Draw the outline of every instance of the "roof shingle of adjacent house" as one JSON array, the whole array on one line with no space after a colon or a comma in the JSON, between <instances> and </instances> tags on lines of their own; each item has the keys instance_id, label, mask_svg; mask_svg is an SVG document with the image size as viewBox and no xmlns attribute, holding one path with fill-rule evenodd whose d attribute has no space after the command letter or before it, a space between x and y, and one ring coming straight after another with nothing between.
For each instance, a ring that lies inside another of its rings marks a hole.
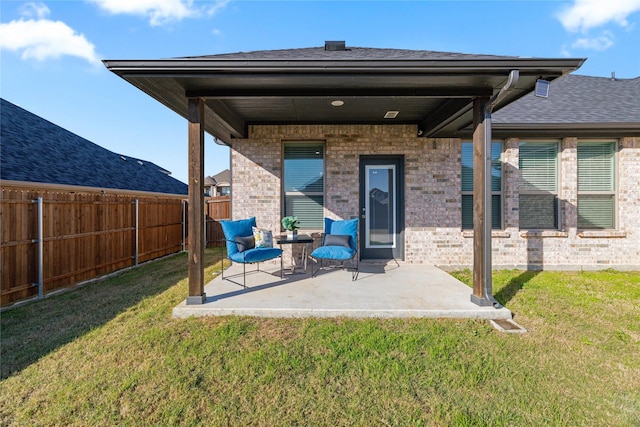
<instances>
[{"instance_id":1,"label":"roof shingle of adjacent house","mask_svg":"<svg viewBox=\"0 0 640 427\"><path fill-rule=\"evenodd\" d=\"M583 126L587 124L605 124L628 123L640 126L640 76L633 79L617 79L577 75L568 75L551 82L549 98L540 98L531 93L508 105L494 114L493 118L494 124L525 124L538 125L561 124L576 126Z\"/></svg>"},{"instance_id":2,"label":"roof shingle of adjacent house","mask_svg":"<svg viewBox=\"0 0 640 427\"><path fill-rule=\"evenodd\" d=\"M231 181L231 173L229 169L225 169L212 177L218 185L218 183L230 183Z\"/></svg>"},{"instance_id":3,"label":"roof shingle of adjacent house","mask_svg":"<svg viewBox=\"0 0 640 427\"><path fill-rule=\"evenodd\" d=\"M1 129L0 178L4 180L34 182L88 187L105 188L173 194L188 194L188 185L170 176L168 171L148 161L114 153L66 130L5 100L0 98L1 118Z\"/></svg>"}]
</instances>

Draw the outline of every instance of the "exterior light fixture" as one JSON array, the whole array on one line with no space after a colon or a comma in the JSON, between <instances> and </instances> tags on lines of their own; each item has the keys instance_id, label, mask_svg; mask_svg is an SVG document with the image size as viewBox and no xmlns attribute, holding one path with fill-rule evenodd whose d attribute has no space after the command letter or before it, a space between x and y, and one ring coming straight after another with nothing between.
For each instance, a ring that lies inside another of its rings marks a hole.
<instances>
[{"instance_id":1,"label":"exterior light fixture","mask_svg":"<svg viewBox=\"0 0 640 427\"><path fill-rule=\"evenodd\" d=\"M384 116L385 119L394 119L398 116L399 112L400 111L387 111Z\"/></svg>"},{"instance_id":2,"label":"exterior light fixture","mask_svg":"<svg viewBox=\"0 0 640 427\"><path fill-rule=\"evenodd\" d=\"M539 79L536 82L535 86L534 95L537 97L548 98L549 94L550 82L545 80Z\"/></svg>"},{"instance_id":3,"label":"exterior light fixture","mask_svg":"<svg viewBox=\"0 0 640 427\"><path fill-rule=\"evenodd\" d=\"M344 101L340 100L335 100L331 102L331 105L335 107L340 107L344 105Z\"/></svg>"}]
</instances>

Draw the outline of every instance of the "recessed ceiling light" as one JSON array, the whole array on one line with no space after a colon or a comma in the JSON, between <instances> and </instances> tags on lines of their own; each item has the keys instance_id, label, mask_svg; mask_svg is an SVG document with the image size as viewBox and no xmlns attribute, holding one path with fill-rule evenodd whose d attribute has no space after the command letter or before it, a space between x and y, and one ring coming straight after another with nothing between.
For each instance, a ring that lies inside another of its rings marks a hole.
<instances>
[{"instance_id":1,"label":"recessed ceiling light","mask_svg":"<svg viewBox=\"0 0 640 427\"><path fill-rule=\"evenodd\" d=\"M335 100L331 102L331 105L335 107L339 107L344 105L344 101L340 100Z\"/></svg>"},{"instance_id":2,"label":"recessed ceiling light","mask_svg":"<svg viewBox=\"0 0 640 427\"><path fill-rule=\"evenodd\" d=\"M400 111L387 111L384 116L385 119L394 119L398 116L399 112Z\"/></svg>"}]
</instances>

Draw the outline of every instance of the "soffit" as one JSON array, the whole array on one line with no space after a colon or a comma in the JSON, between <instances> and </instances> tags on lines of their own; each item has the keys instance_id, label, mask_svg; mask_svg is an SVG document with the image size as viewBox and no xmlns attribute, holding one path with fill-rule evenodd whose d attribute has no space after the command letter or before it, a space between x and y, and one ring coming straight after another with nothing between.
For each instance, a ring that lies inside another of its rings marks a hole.
<instances>
[{"instance_id":1,"label":"soffit","mask_svg":"<svg viewBox=\"0 0 640 427\"><path fill-rule=\"evenodd\" d=\"M227 144L234 138L247 138L248 126L254 124L415 124L424 136L451 137L460 135L472 121L472 105L474 97L491 97L505 84L512 68L520 71L519 83L496 110L531 91L537 78L552 80L578 68L583 59L528 59L509 57L468 56L458 57L439 56L434 59L425 58L421 50L414 61L404 50L394 56L397 60L378 60L375 49L352 53L347 59L331 60L332 56L323 54L321 60L295 60L296 49L266 60L255 60L253 55L238 57L230 55L162 60L104 61L107 68L174 111L187 118L187 97L201 97L205 99L205 130ZM386 111L400 111L395 119L384 119ZM344 101L343 107L332 107L332 100ZM375 59L360 59L365 54Z\"/></svg>"}]
</instances>

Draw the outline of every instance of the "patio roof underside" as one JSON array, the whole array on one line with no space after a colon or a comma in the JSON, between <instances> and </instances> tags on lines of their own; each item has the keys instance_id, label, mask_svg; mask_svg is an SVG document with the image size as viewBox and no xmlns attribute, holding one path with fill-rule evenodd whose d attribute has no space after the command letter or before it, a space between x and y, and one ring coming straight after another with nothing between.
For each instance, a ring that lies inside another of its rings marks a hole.
<instances>
[{"instance_id":1,"label":"patio roof underside","mask_svg":"<svg viewBox=\"0 0 640 427\"><path fill-rule=\"evenodd\" d=\"M474 60L377 60L371 61L299 60L229 60L212 57L146 61L131 60L119 61L104 61L107 68L180 115L187 118L188 98L203 98L205 102L204 130L228 145L233 138L247 138L250 124L416 124L419 135L427 137L462 137L471 135L473 99L480 97L492 97L506 84L510 71L518 69L520 78L516 87L494 107L495 111L532 91L537 79L553 80L578 68L584 59L541 59L505 58ZM386 111L399 111L395 119L384 118ZM335 100L343 100L344 106L335 107L330 104Z\"/></svg>"}]
</instances>

